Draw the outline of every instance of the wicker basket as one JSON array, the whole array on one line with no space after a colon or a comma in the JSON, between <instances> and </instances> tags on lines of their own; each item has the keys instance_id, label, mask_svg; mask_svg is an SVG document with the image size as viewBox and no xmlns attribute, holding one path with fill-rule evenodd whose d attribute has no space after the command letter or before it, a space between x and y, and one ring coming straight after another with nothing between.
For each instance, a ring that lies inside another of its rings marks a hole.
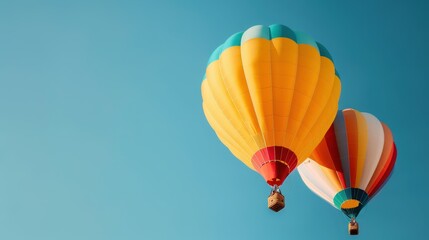
<instances>
[{"instance_id":1,"label":"wicker basket","mask_svg":"<svg viewBox=\"0 0 429 240\"><path fill-rule=\"evenodd\" d=\"M269 208L274 211L277 212L284 208L285 206L284 196L281 193L277 192L273 192L268 198L268 208Z\"/></svg>"},{"instance_id":2,"label":"wicker basket","mask_svg":"<svg viewBox=\"0 0 429 240\"><path fill-rule=\"evenodd\" d=\"M359 231L359 227L357 222L350 222L348 225L348 230L350 235L358 235Z\"/></svg>"}]
</instances>

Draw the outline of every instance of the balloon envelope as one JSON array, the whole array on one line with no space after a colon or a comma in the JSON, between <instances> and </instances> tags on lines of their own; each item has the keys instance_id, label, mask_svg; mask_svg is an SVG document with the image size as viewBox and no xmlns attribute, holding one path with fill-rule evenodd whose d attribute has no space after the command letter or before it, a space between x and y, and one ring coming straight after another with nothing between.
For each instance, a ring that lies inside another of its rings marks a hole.
<instances>
[{"instance_id":1,"label":"balloon envelope","mask_svg":"<svg viewBox=\"0 0 429 240\"><path fill-rule=\"evenodd\" d=\"M311 155L310 158L298 167L299 173L305 184L315 193L337 208L341 210L350 218L355 218L372 197L378 192L388 179L393 169L396 159L396 148L391 131L385 124L381 122L374 116L368 113L364 113L351 109L348 109L338 112L334 122L323 139Z\"/></svg>"},{"instance_id":2,"label":"balloon envelope","mask_svg":"<svg viewBox=\"0 0 429 240\"><path fill-rule=\"evenodd\" d=\"M206 118L223 144L239 159L250 168L260 173L270 185L281 185L290 172L300 163L307 158L323 137L336 115L341 86L332 58L326 49L307 35L294 31L283 25L272 25L268 27L258 25L233 35L214 51L209 60L202 86L203 107Z\"/></svg>"}]
</instances>

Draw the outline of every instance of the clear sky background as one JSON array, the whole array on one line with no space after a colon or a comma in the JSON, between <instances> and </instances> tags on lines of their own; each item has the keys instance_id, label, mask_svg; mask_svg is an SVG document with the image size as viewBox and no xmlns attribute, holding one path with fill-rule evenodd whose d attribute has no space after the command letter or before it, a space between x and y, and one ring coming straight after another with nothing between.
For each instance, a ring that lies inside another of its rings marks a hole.
<instances>
[{"instance_id":1,"label":"clear sky background","mask_svg":"<svg viewBox=\"0 0 429 240\"><path fill-rule=\"evenodd\" d=\"M353 239L427 239L429 186L427 153L429 110L428 106L429 6L427 1L270 0L236 0L199 1L195 0L118 1L36 1L0 0L0 240L63 240L208 239L348 239L347 220L342 214L308 190L295 172L286 181L282 189L287 199L286 208L277 214L266 209L266 199L270 189L261 176L247 168L222 145L208 124L203 114L200 87L210 53L231 35L254 25L279 23L307 33L326 46L332 55L342 79L341 109L350 107L373 114L391 127L398 149L398 157L394 175L386 186L360 214L359 219L361 234Z\"/></svg>"}]
</instances>

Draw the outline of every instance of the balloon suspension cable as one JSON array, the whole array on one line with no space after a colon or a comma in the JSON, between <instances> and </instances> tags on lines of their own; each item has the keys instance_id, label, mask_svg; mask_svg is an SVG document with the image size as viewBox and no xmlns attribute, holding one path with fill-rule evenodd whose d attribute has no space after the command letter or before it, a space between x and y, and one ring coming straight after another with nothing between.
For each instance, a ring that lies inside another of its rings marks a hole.
<instances>
[{"instance_id":1,"label":"balloon suspension cable","mask_svg":"<svg viewBox=\"0 0 429 240\"><path fill-rule=\"evenodd\" d=\"M350 223L355 224L358 222L356 220L355 217L351 217L350 222Z\"/></svg>"},{"instance_id":2,"label":"balloon suspension cable","mask_svg":"<svg viewBox=\"0 0 429 240\"><path fill-rule=\"evenodd\" d=\"M351 217L350 217L345 214L341 214L343 217L344 215L344 217L348 223L349 222L351 221Z\"/></svg>"},{"instance_id":3,"label":"balloon suspension cable","mask_svg":"<svg viewBox=\"0 0 429 240\"><path fill-rule=\"evenodd\" d=\"M272 195L277 192L281 194L281 192L280 188L276 183L272 188L270 196L271 195Z\"/></svg>"}]
</instances>

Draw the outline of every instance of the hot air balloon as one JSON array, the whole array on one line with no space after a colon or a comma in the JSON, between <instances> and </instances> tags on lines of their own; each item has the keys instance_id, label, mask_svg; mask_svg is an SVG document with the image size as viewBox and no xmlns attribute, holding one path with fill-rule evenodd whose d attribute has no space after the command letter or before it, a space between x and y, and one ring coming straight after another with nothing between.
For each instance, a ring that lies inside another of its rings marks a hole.
<instances>
[{"instance_id":1,"label":"hot air balloon","mask_svg":"<svg viewBox=\"0 0 429 240\"><path fill-rule=\"evenodd\" d=\"M249 168L259 173L272 188L268 201L268 207L277 212L284 207L284 198L279 188L289 174L296 166L307 158L322 139L335 117L340 93L340 81L331 57L326 48L307 35L294 31L283 25L262 26L258 25L231 36L210 55L202 86L203 110L208 121L222 143L240 160Z\"/></svg>"},{"instance_id":2,"label":"hot air balloon","mask_svg":"<svg viewBox=\"0 0 429 240\"><path fill-rule=\"evenodd\" d=\"M385 124L381 122L374 116L368 113L362 113L356 110L348 109L338 112L334 122L323 139L307 160L298 167L299 174L306 185L316 194L344 213L350 219L349 228L350 235L358 235L358 225L356 218L362 209L376 194L384 185L390 176L396 160L396 148L391 131Z\"/></svg>"}]
</instances>

